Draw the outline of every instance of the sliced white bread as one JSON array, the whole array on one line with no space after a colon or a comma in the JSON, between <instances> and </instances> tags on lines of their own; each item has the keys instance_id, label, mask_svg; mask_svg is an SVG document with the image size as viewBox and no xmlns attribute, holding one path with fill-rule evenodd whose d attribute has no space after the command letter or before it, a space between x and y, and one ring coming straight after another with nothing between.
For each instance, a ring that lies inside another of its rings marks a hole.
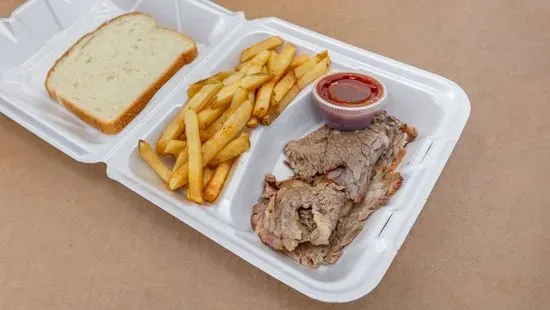
<instances>
[{"instance_id":1,"label":"sliced white bread","mask_svg":"<svg viewBox=\"0 0 550 310\"><path fill-rule=\"evenodd\" d=\"M178 32L157 27L155 20L144 13L129 13L117 17L105 23L92 32L85 35L60 57L47 74L45 86L51 98L61 104L85 122L106 134L115 134L119 132L139 114L158 90L184 65L194 60L197 54L196 44L192 39Z\"/></svg>"}]
</instances>

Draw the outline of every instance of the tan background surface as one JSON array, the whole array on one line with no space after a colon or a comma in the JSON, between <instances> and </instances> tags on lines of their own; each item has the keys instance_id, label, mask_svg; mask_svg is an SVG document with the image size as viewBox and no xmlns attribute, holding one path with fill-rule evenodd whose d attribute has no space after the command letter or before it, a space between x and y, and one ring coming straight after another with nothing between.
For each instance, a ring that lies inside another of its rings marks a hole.
<instances>
[{"instance_id":1,"label":"tan background surface","mask_svg":"<svg viewBox=\"0 0 550 310\"><path fill-rule=\"evenodd\" d=\"M482 0L427 0L283 1L219 0L221 4L232 10L244 10L249 17L276 16L361 47L446 76L458 82L471 97L472 113L466 129L419 219L384 279L372 294L357 301L338 306L344 308L393 309L550 309L550 21L550 0ZM0 309L95 309L240 308L310 308L329 309L328 305L312 301L256 269L107 177L104 166L79 164L4 117L0 115ZM0 0L0 12L5 16L21 0Z\"/></svg>"}]
</instances>

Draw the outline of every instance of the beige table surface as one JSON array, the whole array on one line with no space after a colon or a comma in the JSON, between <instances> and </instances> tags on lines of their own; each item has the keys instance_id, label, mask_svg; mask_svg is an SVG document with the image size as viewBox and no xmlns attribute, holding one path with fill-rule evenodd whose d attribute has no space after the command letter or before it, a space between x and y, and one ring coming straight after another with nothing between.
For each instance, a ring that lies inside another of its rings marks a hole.
<instances>
[{"instance_id":1,"label":"beige table surface","mask_svg":"<svg viewBox=\"0 0 550 310\"><path fill-rule=\"evenodd\" d=\"M229 10L244 10L250 18L273 15L358 46L443 75L458 82L470 96L473 111L465 131L418 220L381 284L368 296L337 308L399 309L550 309L550 1L546 0L416 0L297 1L219 0ZM107 177L104 164L88 165L77 163L5 117L0 115L0 309L183 309L308 308L327 309L331 306L311 300L265 274ZM0 13L7 15L21 0L0 0Z\"/></svg>"}]
</instances>

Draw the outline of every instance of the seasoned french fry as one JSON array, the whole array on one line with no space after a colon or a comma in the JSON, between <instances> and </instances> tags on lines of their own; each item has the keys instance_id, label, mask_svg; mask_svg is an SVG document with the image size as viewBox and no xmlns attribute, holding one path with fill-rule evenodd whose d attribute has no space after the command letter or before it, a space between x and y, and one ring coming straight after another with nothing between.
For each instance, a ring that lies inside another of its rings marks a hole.
<instances>
[{"instance_id":1,"label":"seasoned french fry","mask_svg":"<svg viewBox=\"0 0 550 310\"><path fill-rule=\"evenodd\" d=\"M296 51L296 47L289 43L285 43L282 48L281 52L278 57L271 71L270 72L275 82L279 81L283 76L291 63L293 58Z\"/></svg>"},{"instance_id":2,"label":"seasoned french fry","mask_svg":"<svg viewBox=\"0 0 550 310\"><path fill-rule=\"evenodd\" d=\"M234 158L240 155L250 148L250 136L246 133L242 133L241 135L232 141L223 148L209 163L210 166L216 166L226 161Z\"/></svg>"},{"instance_id":3,"label":"seasoned french fry","mask_svg":"<svg viewBox=\"0 0 550 310\"><path fill-rule=\"evenodd\" d=\"M277 104L295 84L296 83L296 79L294 71L290 70L275 86L273 90L273 96L271 99L273 105L273 103Z\"/></svg>"},{"instance_id":4,"label":"seasoned french fry","mask_svg":"<svg viewBox=\"0 0 550 310\"><path fill-rule=\"evenodd\" d=\"M199 92L189 100L185 106L180 110L175 118L163 132L156 145L157 153L162 155L167 153L165 150L168 143L171 140L177 139L184 130L185 128L184 118L183 116L186 110L200 111L216 94L222 87L222 82L217 82L214 84L207 84L201 88Z\"/></svg>"},{"instance_id":5,"label":"seasoned french fry","mask_svg":"<svg viewBox=\"0 0 550 310\"><path fill-rule=\"evenodd\" d=\"M205 141L215 134L219 130L223 127L225 123L237 109L248 97L247 93L244 89L240 88L236 93L230 106L227 110L223 112L221 116L216 119L212 124L205 129L200 132L201 141Z\"/></svg>"},{"instance_id":6,"label":"seasoned french fry","mask_svg":"<svg viewBox=\"0 0 550 310\"><path fill-rule=\"evenodd\" d=\"M261 118L267 114L274 86L274 82L272 81L265 84L259 89L255 105L254 104L253 116L258 117L256 118Z\"/></svg>"},{"instance_id":7,"label":"seasoned french fry","mask_svg":"<svg viewBox=\"0 0 550 310\"><path fill-rule=\"evenodd\" d=\"M267 64L268 70L270 74L273 74L273 70L274 70L277 59L279 55L275 50L271 50L269 56L269 58Z\"/></svg>"},{"instance_id":8,"label":"seasoned french fry","mask_svg":"<svg viewBox=\"0 0 550 310\"><path fill-rule=\"evenodd\" d=\"M211 179L204 191L204 199L209 202L214 202L218 197L222 189L231 170L232 165L232 161L226 161L217 166Z\"/></svg>"},{"instance_id":9,"label":"seasoned french fry","mask_svg":"<svg viewBox=\"0 0 550 310\"><path fill-rule=\"evenodd\" d=\"M186 141L178 140L170 140L166 147L166 153L171 154L176 156L186 147L187 143Z\"/></svg>"},{"instance_id":10,"label":"seasoned french fry","mask_svg":"<svg viewBox=\"0 0 550 310\"><path fill-rule=\"evenodd\" d=\"M177 156L176 161L172 169L171 174L173 174L180 168L185 164L187 163L188 159L188 154L187 145Z\"/></svg>"},{"instance_id":11,"label":"seasoned french fry","mask_svg":"<svg viewBox=\"0 0 550 310\"><path fill-rule=\"evenodd\" d=\"M192 98L188 102L185 106L188 109L193 111L198 112L204 108L214 97L219 90L222 89L222 85L220 82L216 82L212 84L207 84Z\"/></svg>"},{"instance_id":12,"label":"seasoned french fry","mask_svg":"<svg viewBox=\"0 0 550 310\"><path fill-rule=\"evenodd\" d=\"M169 182L171 172L169 168L165 165L147 142L140 139L138 145L138 150L141 157L152 169L164 182Z\"/></svg>"},{"instance_id":13,"label":"seasoned french fry","mask_svg":"<svg viewBox=\"0 0 550 310\"><path fill-rule=\"evenodd\" d=\"M240 62L244 62L252 58L259 53L265 50L269 50L274 48L282 44L283 44L283 40L279 37L275 36L272 36L255 44L252 46L242 51L240 57Z\"/></svg>"},{"instance_id":14,"label":"seasoned french fry","mask_svg":"<svg viewBox=\"0 0 550 310\"><path fill-rule=\"evenodd\" d=\"M212 137L202 144L201 153L201 162L203 166L208 164L208 162L214 158L216 154L220 151L239 134L246 124L250 117L252 112L252 104L245 100L224 124L222 128L215 133ZM188 176L189 168L188 164L185 164L171 175L168 186L170 190L174 190L188 183Z\"/></svg>"},{"instance_id":15,"label":"seasoned french fry","mask_svg":"<svg viewBox=\"0 0 550 310\"><path fill-rule=\"evenodd\" d=\"M232 99L230 107L236 107L238 106L248 99L248 96L249 92L242 87L239 87L236 91Z\"/></svg>"},{"instance_id":16,"label":"seasoned french fry","mask_svg":"<svg viewBox=\"0 0 550 310\"><path fill-rule=\"evenodd\" d=\"M256 128L258 126L259 122L257 118L253 116L252 116L247 123L246 126L250 128Z\"/></svg>"},{"instance_id":17,"label":"seasoned french fry","mask_svg":"<svg viewBox=\"0 0 550 310\"><path fill-rule=\"evenodd\" d=\"M292 70L301 65L310 59L310 57L304 54L302 55L296 56L292 61L290 65L289 66L288 70Z\"/></svg>"},{"instance_id":18,"label":"seasoned french fry","mask_svg":"<svg viewBox=\"0 0 550 310\"><path fill-rule=\"evenodd\" d=\"M188 98L192 98L193 97L201 90L204 85L205 84L193 84L188 87L187 92Z\"/></svg>"},{"instance_id":19,"label":"seasoned french fry","mask_svg":"<svg viewBox=\"0 0 550 310\"><path fill-rule=\"evenodd\" d=\"M325 58L316 65L313 69L309 71L305 74L299 79L298 80L296 85L297 85L299 89L304 89L307 85L328 72L330 68L330 59L328 56Z\"/></svg>"},{"instance_id":20,"label":"seasoned french fry","mask_svg":"<svg viewBox=\"0 0 550 310\"><path fill-rule=\"evenodd\" d=\"M296 78L299 79L306 73L315 67L315 65L325 58L328 57L328 52L329 51L325 50L317 54L309 60L297 67L296 66L295 72Z\"/></svg>"},{"instance_id":21,"label":"seasoned french fry","mask_svg":"<svg viewBox=\"0 0 550 310\"><path fill-rule=\"evenodd\" d=\"M214 135L203 144L203 158L206 164L211 161L214 156L218 153L242 131L251 115L252 109L252 104L246 100L235 111L224 123L221 129L217 131Z\"/></svg>"},{"instance_id":22,"label":"seasoned french fry","mask_svg":"<svg viewBox=\"0 0 550 310\"><path fill-rule=\"evenodd\" d=\"M261 121L262 125L269 126L283 111L292 101L298 94L301 90L295 84L287 93L277 105L272 105L267 115L262 118Z\"/></svg>"},{"instance_id":23,"label":"seasoned french fry","mask_svg":"<svg viewBox=\"0 0 550 310\"><path fill-rule=\"evenodd\" d=\"M231 102L232 98L236 91L243 83L248 77L246 77L246 78L239 81L228 86L223 87L216 96L210 107L214 108L218 108L222 106L226 105Z\"/></svg>"},{"instance_id":24,"label":"seasoned french fry","mask_svg":"<svg viewBox=\"0 0 550 310\"><path fill-rule=\"evenodd\" d=\"M205 166L203 170L203 188L206 188L213 175L214 171L208 166Z\"/></svg>"},{"instance_id":25,"label":"seasoned french fry","mask_svg":"<svg viewBox=\"0 0 550 310\"><path fill-rule=\"evenodd\" d=\"M227 109L226 105L216 108L208 107L198 113L199 127L201 130L208 127L209 126Z\"/></svg>"},{"instance_id":26,"label":"seasoned french fry","mask_svg":"<svg viewBox=\"0 0 550 310\"><path fill-rule=\"evenodd\" d=\"M250 75L245 77L242 81L242 82L241 86L247 90L248 91L252 91L258 88L272 79L272 76L266 74L258 73L259 74Z\"/></svg>"},{"instance_id":27,"label":"seasoned french fry","mask_svg":"<svg viewBox=\"0 0 550 310\"><path fill-rule=\"evenodd\" d=\"M221 71L214 75L198 81L194 83L189 86L187 91L188 97L189 98L193 97L195 94L199 92L202 87L203 86L207 84L215 84L215 83L223 81L226 77L230 76L232 73L231 71Z\"/></svg>"},{"instance_id":28,"label":"seasoned french fry","mask_svg":"<svg viewBox=\"0 0 550 310\"><path fill-rule=\"evenodd\" d=\"M208 166L205 166L203 170L203 189L205 189L206 188L214 173L214 170ZM190 195L190 191L188 190L187 189L186 196L187 200L192 200Z\"/></svg>"},{"instance_id":29,"label":"seasoned french fry","mask_svg":"<svg viewBox=\"0 0 550 310\"><path fill-rule=\"evenodd\" d=\"M187 110L184 115L184 119L186 124L186 128L185 130L187 138L188 162L189 195L189 199L201 205L204 201L202 196L203 182L203 168L201 154L201 143L199 133L199 128L197 115L195 111L191 110Z\"/></svg>"},{"instance_id":30,"label":"seasoned french fry","mask_svg":"<svg viewBox=\"0 0 550 310\"><path fill-rule=\"evenodd\" d=\"M243 78L246 74L246 72L238 71L229 76L225 79L223 81L224 86L228 86L237 82Z\"/></svg>"}]
</instances>

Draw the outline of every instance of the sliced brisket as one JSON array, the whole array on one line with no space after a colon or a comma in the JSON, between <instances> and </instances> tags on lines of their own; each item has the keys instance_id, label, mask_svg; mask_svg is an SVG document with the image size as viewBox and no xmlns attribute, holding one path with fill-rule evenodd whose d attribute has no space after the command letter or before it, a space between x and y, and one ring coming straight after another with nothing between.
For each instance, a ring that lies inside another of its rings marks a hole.
<instances>
[{"instance_id":1,"label":"sliced brisket","mask_svg":"<svg viewBox=\"0 0 550 310\"><path fill-rule=\"evenodd\" d=\"M284 149L288 164L294 171L297 176L278 183L272 175L266 176L263 196L254 207L251 220L253 228L265 244L284 253L299 263L313 268L321 264L333 264L341 257L343 249L360 233L368 216L377 209L386 204L388 200L399 188L403 178L395 169L405 154L405 145L416 137L417 131L382 111L374 120L368 129L351 132L341 132L324 126L300 140L289 142Z\"/></svg>"},{"instance_id":2,"label":"sliced brisket","mask_svg":"<svg viewBox=\"0 0 550 310\"><path fill-rule=\"evenodd\" d=\"M342 187L337 185L324 177L306 178L296 177L278 183L272 175L266 175L263 197L253 208L252 227L264 243L277 250L293 251L300 243L307 242L316 245L328 244L330 235L337 223L343 209L352 203L347 199Z\"/></svg>"},{"instance_id":3,"label":"sliced brisket","mask_svg":"<svg viewBox=\"0 0 550 310\"><path fill-rule=\"evenodd\" d=\"M302 139L289 142L285 147L283 151L287 158L287 163L297 175L309 177L326 174L328 178L345 187L348 197L357 203L361 202L365 196L375 164L383 154L392 161L395 156L394 152L388 152L388 147L397 151L402 150L406 125L402 123L385 112L381 112L374 120L369 128L362 130L350 132L344 132L330 129L324 126Z\"/></svg>"}]
</instances>

